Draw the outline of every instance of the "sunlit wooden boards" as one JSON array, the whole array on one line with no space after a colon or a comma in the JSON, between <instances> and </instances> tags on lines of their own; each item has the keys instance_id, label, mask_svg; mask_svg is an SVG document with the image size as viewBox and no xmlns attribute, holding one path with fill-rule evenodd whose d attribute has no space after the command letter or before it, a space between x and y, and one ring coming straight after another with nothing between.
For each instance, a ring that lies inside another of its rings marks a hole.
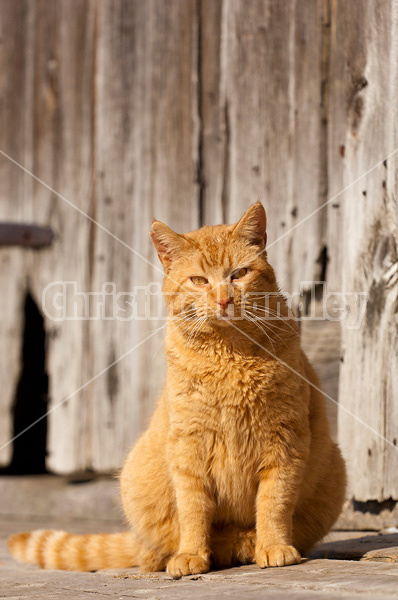
<instances>
[{"instance_id":1,"label":"sunlit wooden boards","mask_svg":"<svg viewBox=\"0 0 398 600\"><path fill-rule=\"evenodd\" d=\"M323 199L320 189L324 171L323 76L322 49L328 15L322 2L284 2L235 0L231 2L206 0L201 3L201 101L203 137L202 158L204 217L206 222L235 221L247 207L260 198L267 209L269 256L286 291L298 291L300 282L318 279L322 269L318 261L324 242L325 212L321 212L299 226L298 231L287 232L319 206Z\"/></svg>"},{"instance_id":2,"label":"sunlit wooden boards","mask_svg":"<svg viewBox=\"0 0 398 600\"><path fill-rule=\"evenodd\" d=\"M0 157L2 189L0 208L2 218L51 226L57 237L50 248L38 252L14 248L1 252L1 257L9 256L9 267L1 270L3 292L1 325L6 328L1 365L3 388L1 398L2 412L1 421L7 423L7 436L2 436L1 443L6 443L12 435L11 406L15 395L21 364L20 347L24 317L23 310L25 295L28 289L41 309L42 293L48 284L56 280L75 281L83 289L87 287L88 267L87 252L91 223L46 186L53 188L84 212L91 212L90 182L92 170L92 157L90 139L92 135L91 100L91 77L93 58L93 16L88 3L76 2L72 11L68 2L37 2L25 3L6 1L2 4L0 21L2 29L2 123L0 149L11 157ZM51 408L63 401L88 379L86 323L77 321L58 324L46 319L48 371L51 383ZM49 416L49 464L59 470L79 468L85 463L87 403L83 394L67 402ZM52 462L52 450L56 444L63 460ZM8 464L10 445L0 455L1 464ZM41 183L22 168L27 169L47 185ZM35 448L27 448L27 452L34 452ZM10 161L16 160L23 168Z\"/></svg>"},{"instance_id":3,"label":"sunlit wooden boards","mask_svg":"<svg viewBox=\"0 0 398 600\"><path fill-rule=\"evenodd\" d=\"M358 500L397 498L397 362L397 262L396 239L397 165L397 135L397 4L391 0L361 2L241 0L132 0L73 0L18 2L3 0L0 18L2 33L2 121L0 149L35 175L28 174L5 156L0 156L0 219L50 226L57 236L50 248L38 251L15 248L1 249L1 348L0 447L12 436L11 408L21 367L24 294L29 290L41 309L43 290L54 281L77 283L64 289L69 303L76 292L115 292L128 313L128 295L139 288L139 319L114 318L107 301L106 318L95 318L94 296L87 320L52 320L45 314L50 401L47 466L58 474L87 469L105 473L119 468L129 447L147 424L164 377L162 318L145 320L145 287L153 281L151 300L155 302L162 271L147 234L154 216L182 232L206 223L233 222L257 199L263 200L268 213L269 256L284 290L298 291L302 281L308 293L314 281L325 278L328 292L369 292L369 300L360 329L342 326L339 437L350 466L352 493ZM327 339L327 328L311 328L311 322L303 322L304 339L315 360L320 347L329 393L335 395L330 373L336 372L336 323L330 348L330 372L326 373L328 343L319 344L319 331ZM9 464L11 445L0 452L1 465ZM353 322L362 305L352 303Z\"/></svg>"},{"instance_id":4,"label":"sunlit wooden boards","mask_svg":"<svg viewBox=\"0 0 398 600\"><path fill-rule=\"evenodd\" d=\"M1 250L2 305L2 351L1 445L12 437L11 409L20 369L20 351L24 295L28 288L41 308L43 290L54 281L77 282L65 288L70 307L75 292L101 292L107 282L115 284L117 293L132 293L136 287L161 280L161 269L147 234L154 216L168 222L181 232L199 226L197 170L198 124L196 65L196 3L182 2L167 6L162 2L59 2L2 3L1 21L3 31L2 69L9 77L2 77L3 123L0 148L43 181L44 185L2 155L1 159L1 219L29 221L53 227L57 238L51 249L38 252L16 249ZM65 473L88 468L107 472L120 466L130 445L146 425L161 385L163 365L161 331L139 346L148 335L165 321L65 320L55 321L46 317L48 375L50 379L50 404L47 466L55 472ZM11 456L11 444L0 455L1 464L7 465Z\"/></svg>"},{"instance_id":5,"label":"sunlit wooden boards","mask_svg":"<svg viewBox=\"0 0 398 600\"><path fill-rule=\"evenodd\" d=\"M199 130L197 98L197 37L196 4L192 2L136 2L103 2L98 5L97 26L96 105L94 149L96 159L95 184L97 219L133 249L127 248L96 226L93 250L92 289L100 289L104 282L115 282L117 292L127 293L136 290L140 297L139 320L119 321L91 321L89 327L93 347L91 361L93 376L133 348L132 352L95 381L90 390L91 464L95 470L103 471L119 467L127 450L148 423L164 380L163 329L144 341L156 329L165 325L165 321L156 319L155 305L159 296L159 287L150 287L151 282L161 284L162 268L148 234L153 218L163 220L181 232L197 228L199 224L199 187L197 181ZM143 318L155 291L149 320Z\"/></svg>"},{"instance_id":6,"label":"sunlit wooden boards","mask_svg":"<svg viewBox=\"0 0 398 600\"><path fill-rule=\"evenodd\" d=\"M397 231L398 163L398 61L398 5L393 1L333 2L331 20L329 124L329 195L334 195L347 188L329 207L329 234L335 250L331 255L331 275L342 291L368 293L366 310L360 323L360 303L353 303L352 323L359 323L359 328L348 328L346 322L342 323L342 351L340 377L339 439L349 467L351 492L360 501L398 498L398 283Z\"/></svg>"}]
</instances>

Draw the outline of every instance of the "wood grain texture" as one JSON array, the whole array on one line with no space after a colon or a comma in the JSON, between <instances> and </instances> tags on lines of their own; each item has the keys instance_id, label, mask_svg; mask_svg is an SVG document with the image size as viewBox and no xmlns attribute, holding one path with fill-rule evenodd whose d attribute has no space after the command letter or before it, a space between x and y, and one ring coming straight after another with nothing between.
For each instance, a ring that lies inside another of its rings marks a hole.
<instances>
[{"instance_id":1,"label":"wood grain texture","mask_svg":"<svg viewBox=\"0 0 398 600\"><path fill-rule=\"evenodd\" d=\"M69 2L40 2L30 4L33 34L26 51L30 57L34 80L29 88L32 96L31 148L26 148L32 160L31 171L64 197L67 202L30 178L31 188L26 191L26 201L35 211L35 221L48 223L57 234L57 247L45 254L26 255L30 260L31 285L38 305L42 303L42 291L53 281L76 282L77 290L86 290L89 282L90 258L88 251L92 234L92 225L84 214L93 215L92 179L93 175L93 157L91 140L93 135L92 80L94 64L94 13L90 4L81 0L73 2L73 11ZM46 323L48 342L47 358L50 381L50 411L49 419L47 467L57 472L85 469L88 438L88 388L75 393L89 379L87 323L83 320L69 320L57 322L48 319ZM68 284L64 295L69 303L74 299L73 286ZM71 318L71 309L66 312Z\"/></svg>"},{"instance_id":2,"label":"wood grain texture","mask_svg":"<svg viewBox=\"0 0 398 600\"><path fill-rule=\"evenodd\" d=\"M398 297L397 216L397 175L398 153L381 163L397 146L397 92L398 84L397 45L398 5L393 2L371 2L355 3L333 2L332 9L331 62L330 71L330 126L329 174L332 194L359 179L339 198L340 227L335 236L335 246L340 272L340 284L343 291L365 292L369 295L365 316L359 328L350 330L344 321L342 329L342 362L340 372L339 439L350 469L351 492L360 501L398 498L398 452L395 446L398 435L397 401L398 395L398 326L397 317ZM347 410L374 429L375 433L345 411ZM358 304L353 309L352 319L358 318Z\"/></svg>"},{"instance_id":3,"label":"wood grain texture","mask_svg":"<svg viewBox=\"0 0 398 600\"><path fill-rule=\"evenodd\" d=\"M13 76L3 81L4 124L1 148L65 198L60 197L2 157L2 219L28 221L51 226L57 236L51 251L36 253L16 249L2 250L2 276L9 292L2 296L2 308L7 317L1 342L4 346L4 393L2 398L1 443L7 441L12 435L11 409L20 367L20 347L24 293L29 289L40 307L42 292L52 281L77 282L65 287L68 302L74 302L76 292L100 292L108 281L115 285L117 292L133 292L134 288L161 281L161 267L147 235L153 216L168 222L182 232L199 226L199 187L197 178L199 143L197 1L175 3L171 9L162 2L93 2L82 0L52 2L45 0L27 4L7 2L1 18L6 44L2 59ZM164 358L161 350L152 358L162 342L162 334L86 385L109 365L137 345L162 321L67 320L55 322L46 318L48 372L50 377L50 406L47 467L60 474L90 468L103 472L119 468L129 447L147 423L162 380ZM9 463L11 445L1 455L2 465ZM79 315L83 314L81 298L77 298ZM48 294L49 310L54 299Z\"/></svg>"},{"instance_id":4,"label":"wood grain texture","mask_svg":"<svg viewBox=\"0 0 398 600\"><path fill-rule=\"evenodd\" d=\"M137 291L140 297L139 320L121 321L91 321L89 327L89 337L92 341L90 363L93 374L99 372L132 348L137 348L92 384L90 391L90 426L91 432L90 463L96 471L109 471L119 467L123 462L127 449L147 425L164 380L165 372L163 346L164 330L158 333L138 347L153 331L165 324L163 320L145 320L144 296L151 283L158 284L162 281L162 268L148 234L153 218L165 221L181 232L197 228L199 224L199 187L197 181L197 171L199 139L197 79L197 4L192 1L168 4L161 1L105 2L98 5L98 47L96 73L95 159L96 163L96 215L114 234L131 247L134 252L96 227L93 245L93 268L91 288L100 291L105 282L115 282L117 292ZM162 301L157 295L153 303ZM151 289L158 292L159 286Z\"/></svg>"},{"instance_id":5,"label":"wood grain texture","mask_svg":"<svg viewBox=\"0 0 398 600\"><path fill-rule=\"evenodd\" d=\"M346 2L335 0L174 0L166 4L163 0L71 0L18 2L3 0L0 21L2 37L0 92L2 100L0 148L65 197L61 198L0 155L0 219L49 226L57 234L51 247L38 251L9 247L0 250L1 282L7 293L1 295L0 375L4 386L0 402L0 446L12 435L12 405L20 371L24 297L29 290L40 307L43 288L53 281L76 281L78 291L99 292L107 282L114 283L118 292L132 292L137 285L141 288L140 315L144 317L143 288L150 282L161 282L161 268L147 235L153 216L183 232L205 223L234 222L254 200L262 199L269 215L269 256L285 291L298 291L301 283L326 278L328 291L363 291L370 294L363 326L356 331L342 326L341 404L392 442L398 438L397 295L397 154L362 176L397 147L397 3L393 0ZM144 341L163 321L132 320L53 321L46 317L47 369L50 379L50 405L47 467L61 474L89 468L101 473L121 466L125 453L147 423L164 377L162 331ZM352 492L358 500L397 498L397 451L343 410L339 418L340 439L351 468ZM303 323L303 344L315 362L319 359L322 381L330 395L335 397L339 355L338 325ZM9 464L11 445L0 452L0 465ZM105 231L66 202L65 198L109 231ZM97 374L96 380L56 407ZM73 288L67 288L68 300L73 300ZM312 216L330 198L330 202Z\"/></svg>"},{"instance_id":6,"label":"wood grain texture","mask_svg":"<svg viewBox=\"0 0 398 600\"><path fill-rule=\"evenodd\" d=\"M322 200L320 189L324 136L320 106L322 102L322 61L323 23L327 16L322 2L315 0L308 2L237 1L211 3L211 11L206 2L202 3L202 79L201 88L203 128L202 149L204 185L203 196L205 222L235 221L249 205L260 198L264 203L268 213L270 258L286 291L298 290L301 281L311 281L319 277L320 269L317 261L323 242L325 216L321 213L300 226L298 232L286 233L297 223L319 206Z\"/></svg>"},{"instance_id":7,"label":"wood grain texture","mask_svg":"<svg viewBox=\"0 0 398 600\"><path fill-rule=\"evenodd\" d=\"M90 7L86 2L73 1L73 11L68 1L55 3L43 1L28 3L7 3L8 13L2 11L3 39L13 41L10 51L3 56L6 72L12 74L7 89L3 91L3 118L6 125L2 130L1 149L84 212L90 212L90 183L92 167L91 144L91 79L93 54L91 29L93 22ZM2 253L2 257L9 256L14 270L12 276L2 269L3 284L17 291L3 296L13 302L14 307L5 310L9 331L6 342L9 348L4 367L11 376L4 386L3 402L9 406L15 395L17 378L12 375L19 364L14 348L20 344L24 297L28 289L40 308L42 304L42 292L53 280L75 281L82 290L87 285L88 263L87 251L90 229L88 220L49 189L2 156L2 168L6 169L8 186L2 190L2 214L14 219L50 227L57 235L52 247L41 251L13 249ZM47 319L45 324L47 335L47 368L50 375L50 410L87 381L85 325L83 321L68 321L61 324ZM51 414L49 421L48 466L59 471L75 470L85 466L86 424L86 399L83 393L65 402ZM14 38L10 33L13 29L18 34ZM2 453L1 458L3 465L7 460ZM4 22L7 13L9 20Z\"/></svg>"},{"instance_id":8,"label":"wood grain texture","mask_svg":"<svg viewBox=\"0 0 398 600\"><path fill-rule=\"evenodd\" d=\"M21 350L23 319L23 304L22 295L27 283L23 273L24 250L18 248L2 248L0 255L0 274L3 293L0 294L0 351L2 359L0 361L0 376L2 383L2 393L0 397L0 445L7 443L13 435L12 406L21 367ZM18 50L24 41L24 28L27 17L26 6L21 3L16 5L11 0L2 4L0 24L3 43L0 57L2 73L8 64L10 76L0 78L0 92L3 102L1 114L1 143L0 148L22 159L25 135L22 116L15 111L15 102L19 97L24 84L25 57ZM0 156L0 217L2 221L21 219L24 214L24 193L25 179L7 159ZM0 453L0 465L5 466L10 462L12 455L12 445L8 445Z\"/></svg>"}]
</instances>

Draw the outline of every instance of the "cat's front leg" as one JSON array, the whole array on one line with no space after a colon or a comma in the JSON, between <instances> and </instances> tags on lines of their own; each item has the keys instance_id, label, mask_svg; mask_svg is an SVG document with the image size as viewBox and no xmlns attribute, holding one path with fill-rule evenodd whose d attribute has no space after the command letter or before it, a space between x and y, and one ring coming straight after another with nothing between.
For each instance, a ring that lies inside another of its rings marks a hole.
<instances>
[{"instance_id":1,"label":"cat's front leg","mask_svg":"<svg viewBox=\"0 0 398 600\"><path fill-rule=\"evenodd\" d=\"M175 491L180 532L179 550L170 560L167 566L167 571L173 578L178 579L185 575L204 573L210 570L210 553L209 542L212 518L214 511L214 502L207 485L202 455L192 438L185 440L179 436L178 441L174 440L169 449L170 464Z\"/></svg>"},{"instance_id":2,"label":"cat's front leg","mask_svg":"<svg viewBox=\"0 0 398 600\"><path fill-rule=\"evenodd\" d=\"M277 466L265 469L261 472L257 500L257 520L256 524L257 538L255 554L256 563L262 568L291 565L299 563L301 558L299 553L292 543L292 519L304 468L304 463L299 459L294 462L283 462Z\"/></svg>"}]
</instances>

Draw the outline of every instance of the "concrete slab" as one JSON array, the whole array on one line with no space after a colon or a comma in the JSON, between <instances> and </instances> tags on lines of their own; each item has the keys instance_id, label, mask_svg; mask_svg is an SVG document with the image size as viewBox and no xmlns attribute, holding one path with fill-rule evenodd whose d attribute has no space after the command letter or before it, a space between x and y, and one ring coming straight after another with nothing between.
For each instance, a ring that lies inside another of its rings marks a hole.
<instances>
[{"instance_id":1,"label":"concrete slab","mask_svg":"<svg viewBox=\"0 0 398 600\"><path fill-rule=\"evenodd\" d=\"M383 534L376 532L333 532L329 537L328 541L318 545L310 554L311 558L321 558L334 559L389 562L394 562L398 563L398 533L390 533Z\"/></svg>"},{"instance_id":2,"label":"concrete slab","mask_svg":"<svg viewBox=\"0 0 398 600\"><path fill-rule=\"evenodd\" d=\"M18 600L27 598L41 600L77 600L93 598L107 600L111 598L120 599L141 598L151 600L198 598L203 599L230 598L255 600L259 599L320 600L368 598L372 600L391 600L397 596L398 576L398 565L393 563L321 559L304 559L301 564L289 567L261 570L255 565L226 570L184 578L180 581L173 581L164 573L140 575L138 569L106 570L95 573L84 573L53 571L44 571L32 566L19 564L9 557L6 548L6 538L10 533L44 526L62 528L75 532L115 531L121 526L113 521L84 521L50 517L45 520L36 518L28 520L10 518L0 522L0 598ZM332 540L327 544L347 542L352 545L356 540ZM373 540L380 536L362 534L359 539L369 537ZM344 535L339 531L337 538Z\"/></svg>"}]
</instances>

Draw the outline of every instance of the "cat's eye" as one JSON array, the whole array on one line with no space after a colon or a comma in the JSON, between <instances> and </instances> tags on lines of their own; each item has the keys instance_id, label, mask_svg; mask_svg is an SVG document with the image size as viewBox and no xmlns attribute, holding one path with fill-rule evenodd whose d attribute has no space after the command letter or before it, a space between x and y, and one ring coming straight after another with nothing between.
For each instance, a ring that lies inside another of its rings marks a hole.
<instances>
[{"instance_id":1,"label":"cat's eye","mask_svg":"<svg viewBox=\"0 0 398 600\"><path fill-rule=\"evenodd\" d=\"M243 267L239 269L238 269L231 274L231 280L235 280L243 278L246 274L248 270L247 268Z\"/></svg>"},{"instance_id":2,"label":"cat's eye","mask_svg":"<svg viewBox=\"0 0 398 600\"><path fill-rule=\"evenodd\" d=\"M190 279L193 284L200 286L206 285L208 282L209 281L205 278L200 276L194 276L190 277Z\"/></svg>"}]
</instances>

